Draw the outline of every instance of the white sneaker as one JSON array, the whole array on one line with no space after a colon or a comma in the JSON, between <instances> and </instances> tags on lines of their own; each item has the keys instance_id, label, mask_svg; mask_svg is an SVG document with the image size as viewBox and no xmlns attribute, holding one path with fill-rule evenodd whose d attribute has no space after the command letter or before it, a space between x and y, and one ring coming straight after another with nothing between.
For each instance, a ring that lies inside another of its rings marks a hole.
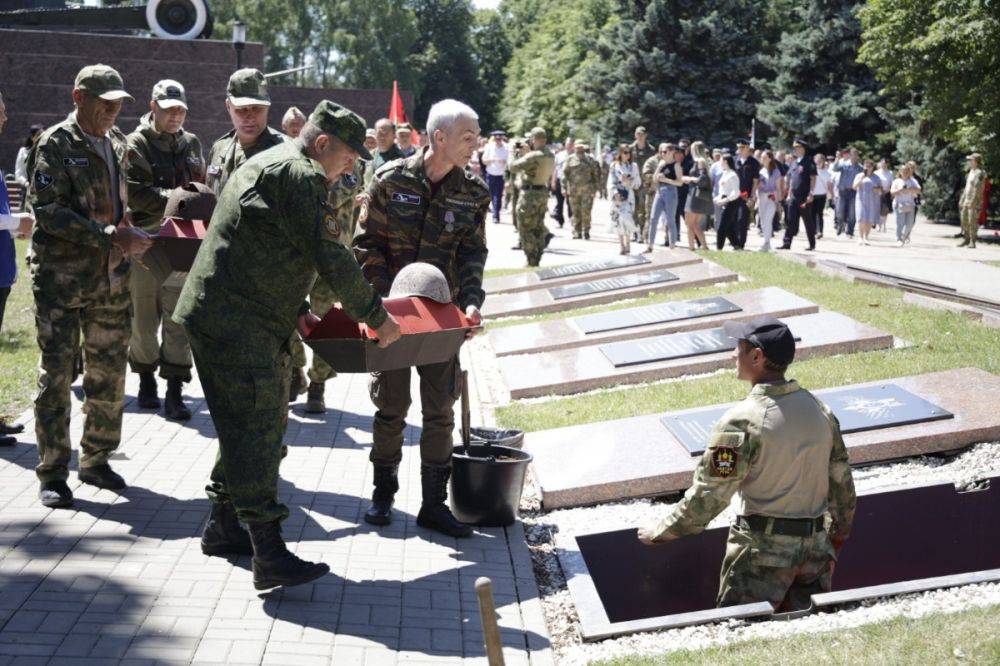
<instances>
[{"instance_id":1,"label":"white sneaker","mask_svg":"<svg viewBox=\"0 0 1000 666\"><path fill-rule=\"evenodd\" d=\"M905 241L903 240L898 241L898 247L902 247L905 245Z\"/></svg>"}]
</instances>

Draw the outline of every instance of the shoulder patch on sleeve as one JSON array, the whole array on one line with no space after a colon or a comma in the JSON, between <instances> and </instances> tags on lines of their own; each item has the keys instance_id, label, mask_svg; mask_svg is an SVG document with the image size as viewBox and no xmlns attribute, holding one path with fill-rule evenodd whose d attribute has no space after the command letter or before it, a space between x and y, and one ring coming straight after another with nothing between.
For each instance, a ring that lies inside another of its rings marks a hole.
<instances>
[{"instance_id":1,"label":"shoulder patch on sleeve","mask_svg":"<svg viewBox=\"0 0 1000 666\"><path fill-rule=\"evenodd\" d=\"M35 191L38 192L42 191L49 187L54 181L53 177L40 170L35 170L34 183Z\"/></svg>"},{"instance_id":2,"label":"shoulder patch on sleeve","mask_svg":"<svg viewBox=\"0 0 1000 666\"><path fill-rule=\"evenodd\" d=\"M711 476L721 478L728 478L732 476L736 473L738 457L739 453L735 447L714 446L709 449L711 461L710 470Z\"/></svg>"}]
</instances>

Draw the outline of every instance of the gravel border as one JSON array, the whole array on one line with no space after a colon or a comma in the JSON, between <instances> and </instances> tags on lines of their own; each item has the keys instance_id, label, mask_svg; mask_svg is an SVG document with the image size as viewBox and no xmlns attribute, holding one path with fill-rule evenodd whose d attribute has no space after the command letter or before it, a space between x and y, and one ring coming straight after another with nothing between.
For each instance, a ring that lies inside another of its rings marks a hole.
<instances>
[{"instance_id":1,"label":"gravel border","mask_svg":"<svg viewBox=\"0 0 1000 666\"><path fill-rule=\"evenodd\" d=\"M537 483L530 469L521 504L521 516L556 660L560 664L586 664L593 660L612 659L629 655L657 654L682 649L697 649L757 638L778 638L795 634L837 630L903 617L916 618L935 613L951 613L973 608L1000 604L1000 583L987 583L863 601L788 621L759 621L731 620L683 628L637 634L586 644L580 638L578 616L555 551L555 533L577 534L651 523L664 515L675 500L642 499L542 513ZM854 480L859 493L878 492L889 488L947 481L963 488L992 475L1000 475L1000 441L976 445L952 456L926 456L854 469ZM735 510L731 507L712 522L712 526L727 525Z\"/></svg>"}]
</instances>

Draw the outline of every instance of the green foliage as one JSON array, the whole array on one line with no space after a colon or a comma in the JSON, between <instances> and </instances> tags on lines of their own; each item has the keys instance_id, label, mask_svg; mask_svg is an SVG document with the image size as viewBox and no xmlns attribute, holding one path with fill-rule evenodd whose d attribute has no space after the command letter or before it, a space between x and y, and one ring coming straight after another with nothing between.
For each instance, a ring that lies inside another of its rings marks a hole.
<instances>
[{"instance_id":1,"label":"green foliage","mask_svg":"<svg viewBox=\"0 0 1000 666\"><path fill-rule=\"evenodd\" d=\"M29 406L37 390L39 350L36 340L36 329L33 312L33 301L30 276L22 270L12 288L8 298L0 340L0 415L13 419ZM28 241L19 239L16 243L16 257L25 257Z\"/></svg>"},{"instance_id":2,"label":"green foliage","mask_svg":"<svg viewBox=\"0 0 1000 666\"><path fill-rule=\"evenodd\" d=\"M869 0L861 13L864 42L859 53L859 58L873 68L888 90L905 98L919 101L920 120L925 128L935 136L954 143L962 150L977 150L983 154L987 168L997 169L1000 165L1000 84L996 75L1000 70L1000 9L994 0Z\"/></svg>"},{"instance_id":3,"label":"green foliage","mask_svg":"<svg viewBox=\"0 0 1000 666\"><path fill-rule=\"evenodd\" d=\"M965 174L963 167L965 162L964 155L951 143L932 133L923 117L920 107L914 105L913 109L893 114L897 123L896 150L897 164L912 160L918 164L919 174L924 180L922 194L922 211L931 221L958 221L958 200L964 185Z\"/></svg>"},{"instance_id":4,"label":"green foliage","mask_svg":"<svg viewBox=\"0 0 1000 666\"><path fill-rule=\"evenodd\" d=\"M554 136L561 137L569 134L571 121L577 127L596 115L603 104L600 100L586 98L583 91L587 69L597 56L593 50L596 39L601 30L615 21L611 0L507 0L501 6L514 49L506 70L506 83L501 102L500 118L507 130L522 134L537 125L544 127ZM587 132L575 131L585 136Z\"/></svg>"},{"instance_id":5,"label":"green foliage","mask_svg":"<svg viewBox=\"0 0 1000 666\"><path fill-rule=\"evenodd\" d=\"M613 137L631 139L635 125L645 124L654 140L677 139L684 135L718 145L748 134L755 107L755 89L748 83L758 72L766 15L766 0L651 0L647 2L618 1L617 10L622 20L603 34L597 46L597 55L585 75L585 98L598 110L594 127Z\"/></svg>"},{"instance_id":6,"label":"green foliage","mask_svg":"<svg viewBox=\"0 0 1000 666\"><path fill-rule=\"evenodd\" d=\"M483 98L477 110L480 115L480 125L484 133L499 127L499 112L505 80L505 68L511 57L513 48L500 13L490 10L480 10L475 13L471 36L472 54L476 66L478 79L483 89Z\"/></svg>"},{"instance_id":7,"label":"green foliage","mask_svg":"<svg viewBox=\"0 0 1000 666\"><path fill-rule=\"evenodd\" d=\"M868 65L857 62L857 52L860 41L861 25L857 16L858 0L810 0L795 5L791 10L792 20L788 22L773 51L762 59L767 71L752 83L762 95L757 110L758 117L776 132L772 142L788 145L793 137L802 135L828 152L847 145L868 142L868 149L883 153L890 145L873 145L873 141L885 128L885 122L878 110L881 103L880 87Z\"/></svg>"}]
</instances>

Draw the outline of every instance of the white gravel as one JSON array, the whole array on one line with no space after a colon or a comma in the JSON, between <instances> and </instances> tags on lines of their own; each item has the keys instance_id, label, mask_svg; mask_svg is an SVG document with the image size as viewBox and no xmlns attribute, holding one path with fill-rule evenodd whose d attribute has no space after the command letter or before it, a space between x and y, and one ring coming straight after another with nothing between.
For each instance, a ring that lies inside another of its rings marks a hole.
<instances>
[{"instance_id":1,"label":"white gravel","mask_svg":"<svg viewBox=\"0 0 1000 666\"><path fill-rule=\"evenodd\" d=\"M584 664L591 661L638 654L653 654L682 649L699 649L744 640L837 630L902 617L916 618L933 613L948 613L973 608L1000 604L1000 583L989 583L865 601L790 621L751 622L736 620L622 637L589 644L582 643L578 629L578 618L555 552L554 534L577 534L649 524L664 516L672 502L644 499L540 513L539 496L534 478L530 474L522 502L522 516L557 664ZM977 445L953 457L927 456L855 469L854 478L859 494L898 487L951 481L961 488L987 477L1000 475L1000 441ZM726 525L731 521L733 511L731 507L713 522L712 526Z\"/></svg>"}]
</instances>

